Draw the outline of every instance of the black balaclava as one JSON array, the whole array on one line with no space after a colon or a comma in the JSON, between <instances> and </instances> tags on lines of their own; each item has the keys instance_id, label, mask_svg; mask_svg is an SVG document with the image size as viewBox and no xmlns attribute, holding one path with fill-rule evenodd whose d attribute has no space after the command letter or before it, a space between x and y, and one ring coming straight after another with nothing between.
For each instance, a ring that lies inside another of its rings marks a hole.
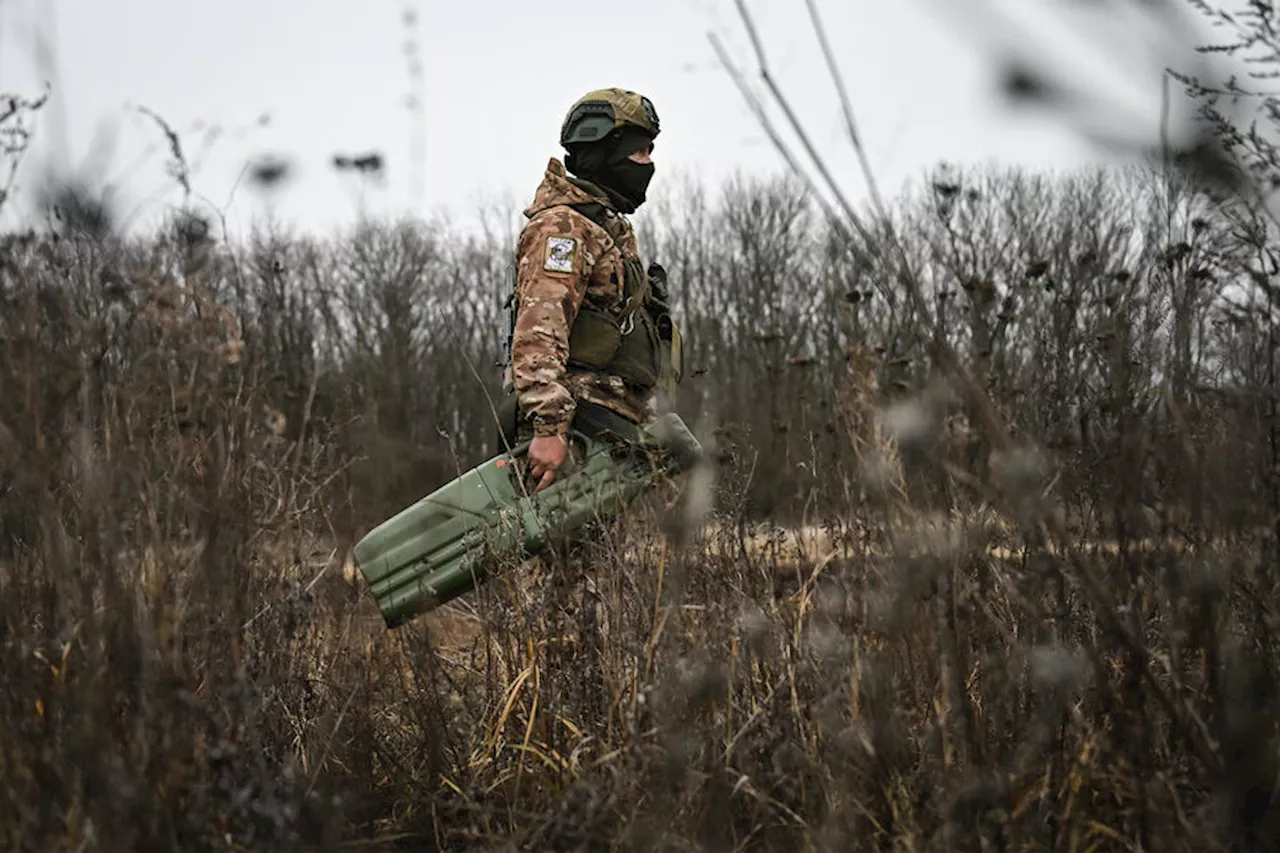
<instances>
[{"instance_id":1,"label":"black balaclava","mask_svg":"<svg viewBox=\"0 0 1280 853\"><path fill-rule=\"evenodd\" d=\"M571 145L565 163L568 170L578 177L599 185L622 213L632 213L645 201L647 188L654 172L654 164L639 164L627 158L652 143L651 137L640 129L626 128L594 143L575 143Z\"/></svg>"}]
</instances>

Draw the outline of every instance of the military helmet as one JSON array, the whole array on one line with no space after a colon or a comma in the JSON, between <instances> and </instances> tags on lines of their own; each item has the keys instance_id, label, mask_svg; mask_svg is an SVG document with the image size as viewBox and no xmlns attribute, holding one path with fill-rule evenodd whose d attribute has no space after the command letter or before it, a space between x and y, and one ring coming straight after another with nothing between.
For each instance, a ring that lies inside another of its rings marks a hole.
<instances>
[{"instance_id":1,"label":"military helmet","mask_svg":"<svg viewBox=\"0 0 1280 853\"><path fill-rule=\"evenodd\" d=\"M575 143L587 143L599 141L615 130L628 126L640 128L655 138L659 132L659 119L651 100L637 93L619 88L606 88L592 91L580 98L570 109L562 125L560 140L562 147Z\"/></svg>"}]
</instances>

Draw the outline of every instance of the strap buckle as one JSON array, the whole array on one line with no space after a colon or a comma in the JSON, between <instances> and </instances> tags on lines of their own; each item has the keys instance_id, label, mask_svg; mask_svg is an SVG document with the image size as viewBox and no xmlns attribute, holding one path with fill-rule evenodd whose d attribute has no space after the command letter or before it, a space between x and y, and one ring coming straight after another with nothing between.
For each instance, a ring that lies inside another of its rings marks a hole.
<instances>
[{"instance_id":1,"label":"strap buckle","mask_svg":"<svg viewBox=\"0 0 1280 853\"><path fill-rule=\"evenodd\" d=\"M633 331L635 323L635 312L631 311L624 316L621 326L621 332L624 337ZM623 305L623 312L629 307L635 298L629 295Z\"/></svg>"}]
</instances>

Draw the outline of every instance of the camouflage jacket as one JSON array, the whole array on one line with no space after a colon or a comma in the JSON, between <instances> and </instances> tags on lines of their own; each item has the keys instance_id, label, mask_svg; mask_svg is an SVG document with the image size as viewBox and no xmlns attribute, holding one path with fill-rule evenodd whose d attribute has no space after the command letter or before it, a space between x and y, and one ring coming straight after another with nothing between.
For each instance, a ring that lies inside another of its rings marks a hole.
<instances>
[{"instance_id":1,"label":"camouflage jacket","mask_svg":"<svg viewBox=\"0 0 1280 853\"><path fill-rule=\"evenodd\" d=\"M653 392L636 389L616 376L568 365L569 333L585 297L612 308L622 300L625 258L639 259L634 227L604 198L592 194L569 179L562 162L552 157L532 203L523 213L529 219L518 239L516 252L518 313L511 341L511 363L507 379L516 394L521 419L531 419L534 437L564 433L572 420L578 398L597 403L639 423L647 419L652 412ZM609 212L603 228L566 204L601 202Z\"/></svg>"}]
</instances>

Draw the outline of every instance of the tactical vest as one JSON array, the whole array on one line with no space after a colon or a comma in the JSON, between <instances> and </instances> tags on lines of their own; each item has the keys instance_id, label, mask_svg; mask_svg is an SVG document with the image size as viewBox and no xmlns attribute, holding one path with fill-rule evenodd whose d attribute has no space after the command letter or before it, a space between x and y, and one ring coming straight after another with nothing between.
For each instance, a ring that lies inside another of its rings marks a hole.
<instances>
[{"instance_id":1,"label":"tactical vest","mask_svg":"<svg viewBox=\"0 0 1280 853\"><path fill-rule=\"evenodd\" d=\"M683 373L681 333L670 312L665 270L655 263L646 271L638 259L628 257L624 262L623 298L617 307L599 304L587 294L570 329L568 365L615 375L644 392L658 387L672 397ZM603 228L606 208L601 203L588 202L568 205ZM512 329L518 300L513 298Z\"/></svg>"}]
</instances>

